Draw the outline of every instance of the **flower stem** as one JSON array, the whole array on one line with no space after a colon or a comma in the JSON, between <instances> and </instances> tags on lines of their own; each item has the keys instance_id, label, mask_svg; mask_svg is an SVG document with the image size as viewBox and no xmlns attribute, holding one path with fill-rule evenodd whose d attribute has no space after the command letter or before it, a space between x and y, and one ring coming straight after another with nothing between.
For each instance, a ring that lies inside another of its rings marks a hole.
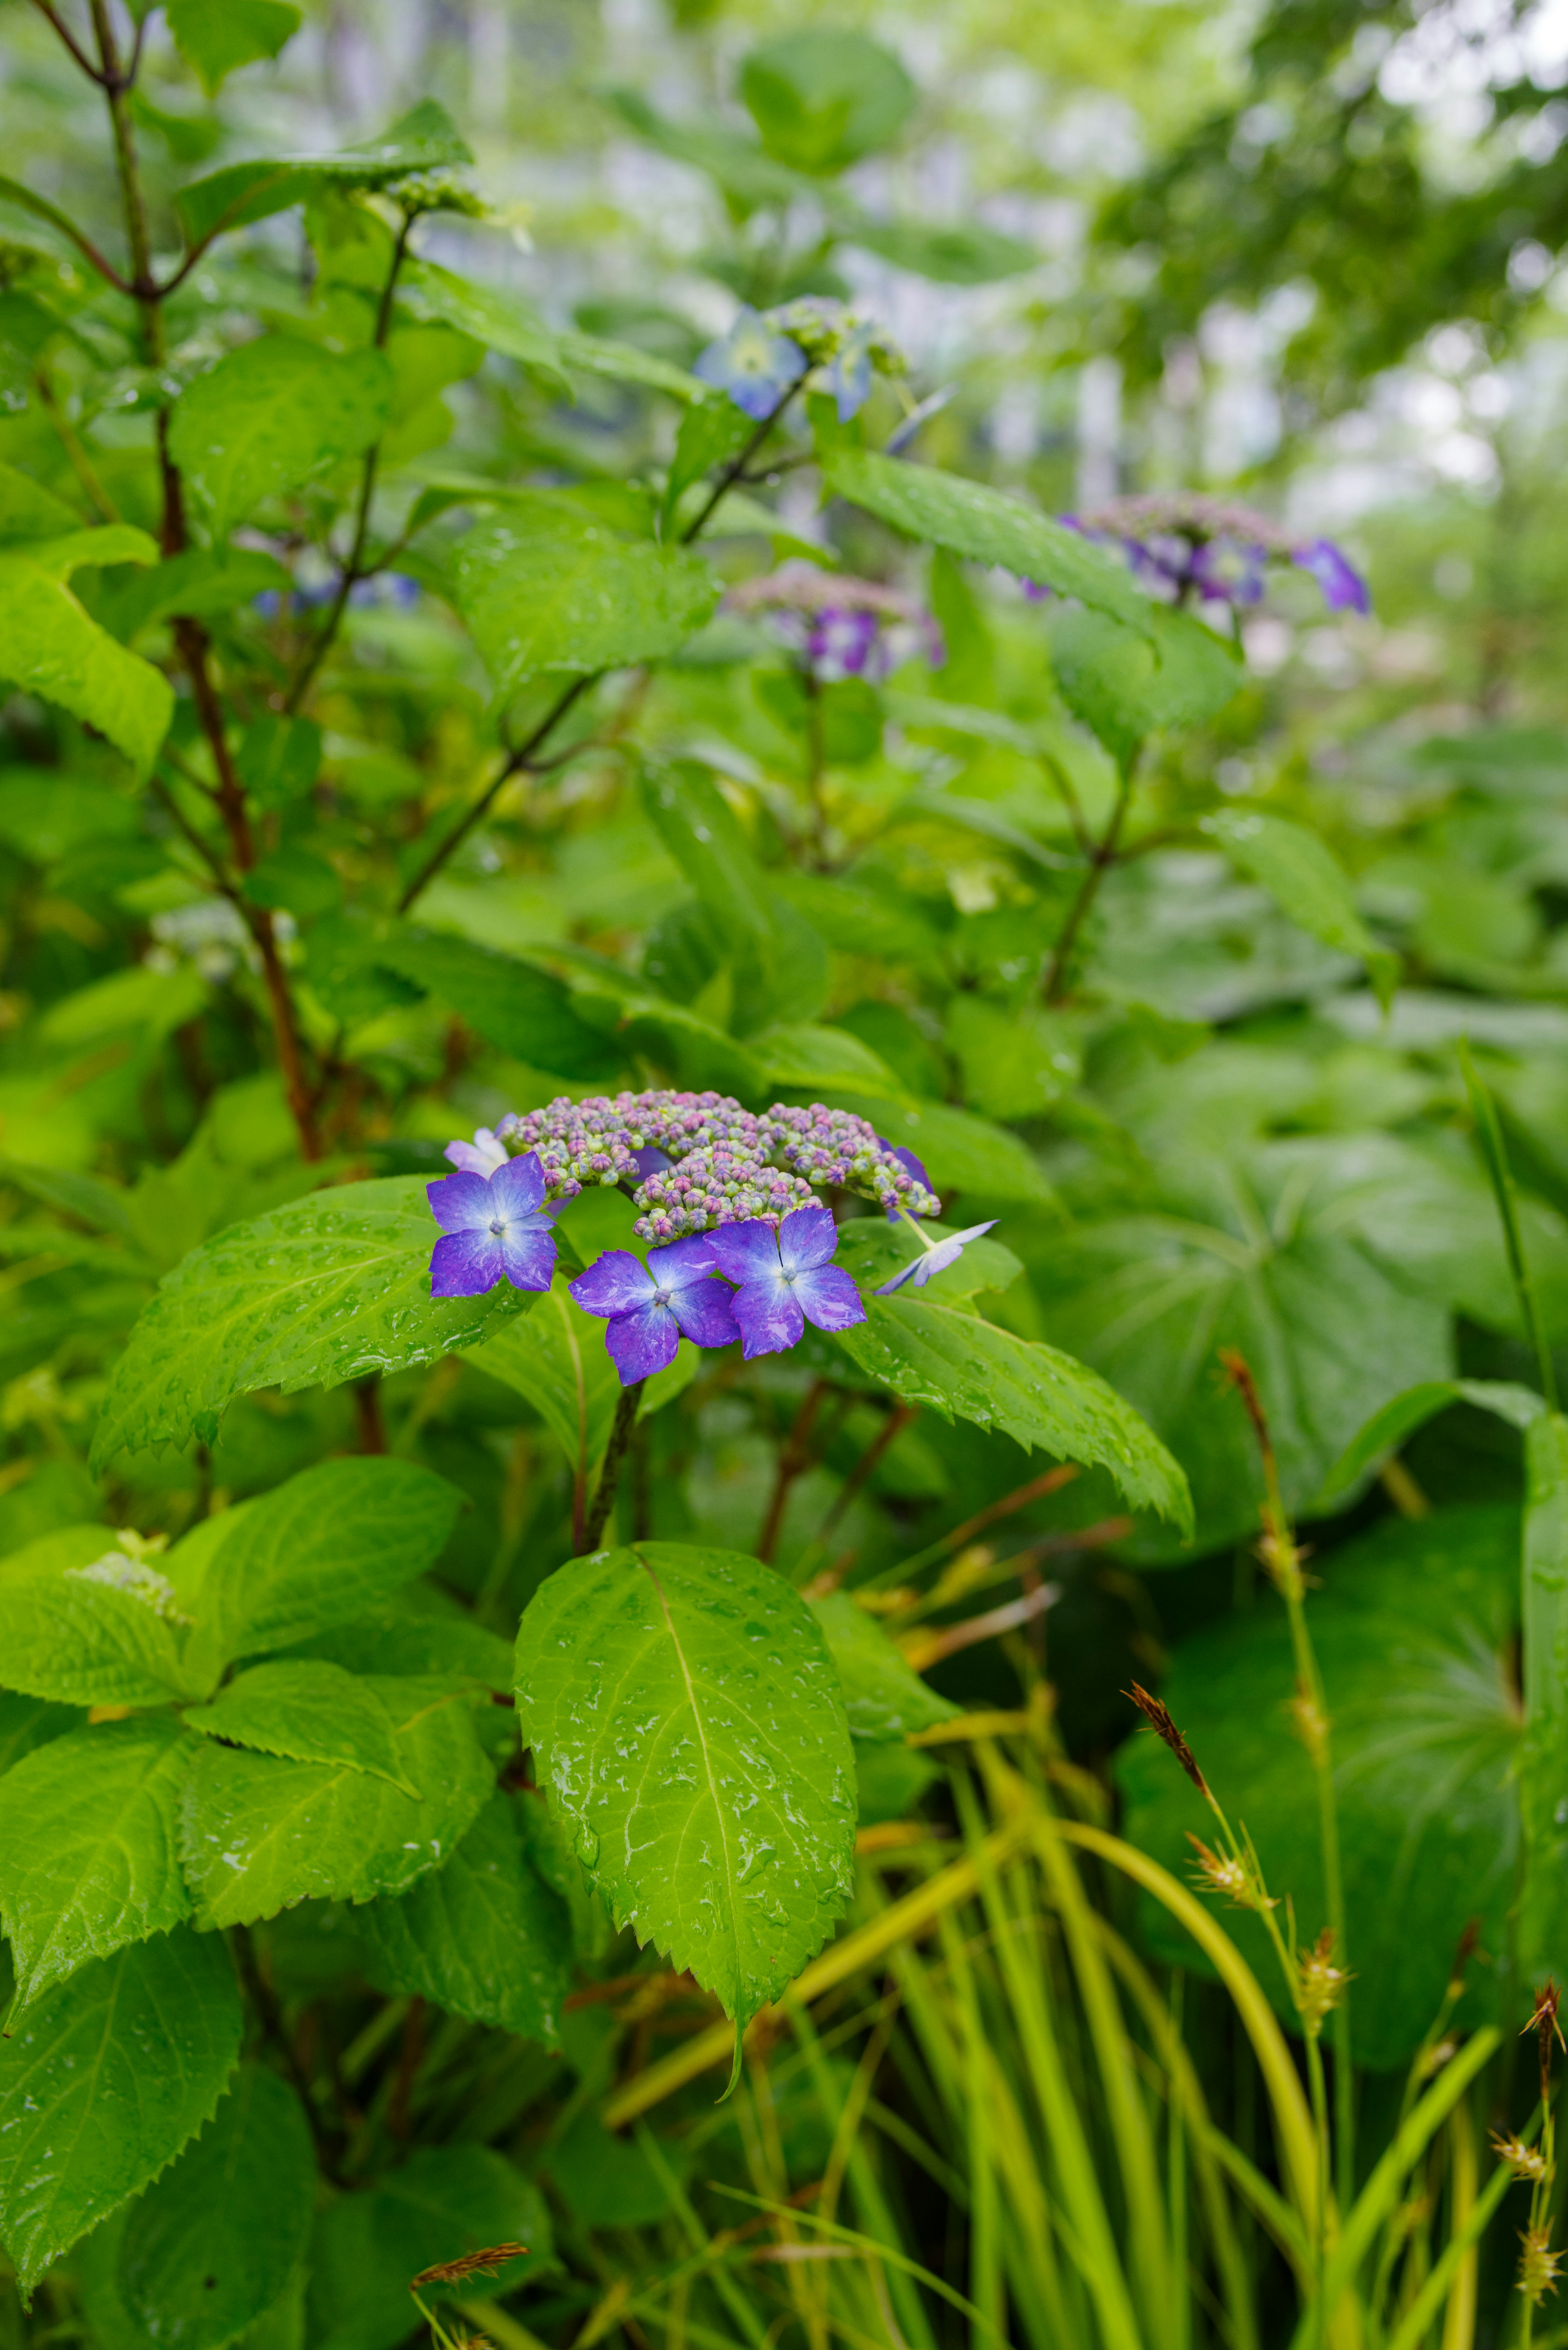
<instances>
[{"instance_id":1,"label":"flower stem","mask_svg":"<svg viewBox=\"0 0 1568 2350\"><path fill-rule=\"evenodd\" d=\"M1090 853L1089 863L1053 952L1044 988L1046 1004L1059 1003L1065 994L1074 950L1097 897L1106 872L1116 859L1120 836L1130 800L1136 760L1136 752L1118 771L1117 797L1105 833Z\"/></svg>"},{"instance_id":2,"label":"flower stem","mask_svg":"<svg viewBox=\"0 0 1568 2350\"><path fill-rule=\"evenodd\" d=\"M630 1443L646 1381L639 1380L621 1390L603 1465L584 1533L584 1552L590 1553L597 1548L614 1505L622 1461Z\"/></svg>"}]
</instances>

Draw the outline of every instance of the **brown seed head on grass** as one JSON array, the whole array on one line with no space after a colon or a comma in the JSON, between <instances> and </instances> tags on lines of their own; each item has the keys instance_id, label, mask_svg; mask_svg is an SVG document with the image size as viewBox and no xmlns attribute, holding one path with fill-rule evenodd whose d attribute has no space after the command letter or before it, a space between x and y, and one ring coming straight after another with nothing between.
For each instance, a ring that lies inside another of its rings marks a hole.
<instances>
[{"instance_id":1,"label":"brown seed head on grass","mask_svg":"<svg viewBox=\"0 0 1568 2350\"><path fill-rule=\"evenodd\" d=\"M410 2280L410 2290L431 2284L458 2282L476 2275L493 2275L513 2260L527 2253L529 2248L522 2243L510 2242L471 2251L448 2262L437 2263L421 2272Z\"/></svg>"},{"instance_id":2,"label":"brown seed head on grass","mask_svg":"<svg viewBox=\"0 0 1568 2350\"><path fill-rule=\"evenodd\" d=\"M1501 2162L1506 2164L1516 2179L1525 2179L1534 2182L1544 2178L1546 2172L1545 2157L1539 2147L1528 2144L1519 2137L1492 2134L1490 2143Z\"/></svg>"},{"instance_id":3,"label":"brown seed head on grass","mask_svg":"<svg viewBox=\"0 0 1568 2350\"><path fill-rule=\"evenodd\" d=\"M1277 1900L1265 1895L1246 1865L1240 1858L1220 1855L1189 1830L1186 1832L1188 1840L1193 1846L1198 1858L1192 1878L1199 1889L1223 1895L1236 1907L1259 1912L1279 1907Z\"/></svg>"},{"instance_id":4,"label":"brown seed head on grass","mask_svg":"<svg viewBox=\"0 0 1568 2350\"><path fill-rule=\"evenodd\" d=\"M1135 1682L1124 1693L1144 1714L1149 1725L1175 1756L1196 1788L1208 1799L1210 1793L1207 1783L1191 1751L1163 1702Z\"/></svg>"}]
</instances>

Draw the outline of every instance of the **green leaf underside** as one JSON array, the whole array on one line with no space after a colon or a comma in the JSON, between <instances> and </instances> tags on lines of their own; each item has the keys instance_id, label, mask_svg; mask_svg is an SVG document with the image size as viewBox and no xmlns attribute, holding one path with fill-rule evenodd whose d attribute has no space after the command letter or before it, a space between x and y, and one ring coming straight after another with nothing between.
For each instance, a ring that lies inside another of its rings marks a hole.
<instances>
[{"instance_id":1,"label":"green leaf underside","mask_svg":"<svg viewBox=\"0 0 1568 2350\"><path fill-rule=\"evenodd\" d=\"M1038 1448L1063 1461L1105 1468L1133 1509L1157 1512L1189 1536L1193 1526L1186 1476L1135 1409L1095 1371L1053 1347L1021 1338L954 1306L941 1304L927 1294L867 1298L867 1320L836 1339L862 1370L908 1402L931 1405L950 1419L956 1415L1012 1436L1025 1450Z\"/></svg>"},{"instance_id":2,"label":"green leaf underside","mask_svg":"<svg viewBox=\"0 0 1568 2350\"><path fill-rule=\"evenodd\" d=\"M314 343L280 335L241 346L191 384L171 412L169 434L171 454L211 513L214 531L221 538L265 498L299 486L376 441L386 422L393 395L393 372L384 353L369 348L337 355Z\"/></svg>"},{"instance_id":3,"label":"green leaf underside","mask_svg":"<svg viewBox=\"0 0 1568 2350\"><path fill-rule=\"evenodd\" d=\"M192 1761L182 1803L182 1858L198 1926L210 1929L270 1917L308 1897L361 1901L401 1892L448 1858L491 1792L492 1770L475 1735L468 1701L439 1681L369 1676L365 1685L385 1703L394 1727L400 1777L423 1792L419 1800L353 1765L293 1762L203 1741Z\"/></svg>"},{"instance_id":4,"label":"green leaf underside","mask_svg":"<svg viewBox=\"0 0 1568 2350\"><path fill-rule=\"evenodd\" d=\"M1520 1725L1508 1659L1516 1619L1519 1517L1514 1508L1446 1510L1420 1522L1386 1521L1332 1555L1309 1609L1331 1717L1345 1879L1356 2060L1378 2071L1407 2061L1436 2013L1468 1918L1480 1917L1483 1949L1504 1949L1519 1837L1511 1777ZM1179 1646L1161 1693L1231 1819L1246 1822L1272 1892L1293 1897L1298 1942L1309 1943L1326 1921L1315 1809L1303 1799L1303 1759L1288 1721L1295 1671L1284 1614L1270 1596L1242 1616ZM1179 1876L1191 1866L1186 1830L1214 1842L1209 1808L1153 1737L1135 1737L1120 1749L1116 1772L1127 1803L1126 1834ZM1258 1920L1230 1909L1223 1918L1286 2022L1294 2017ZM1191 1942L1149 1902L1139 1920L1158 1956L1183 1967L1196 1963ZM1498 2007L1497 1972L1473 1966L1459 2024L1471 2028Z\"/></svg>"},{"instance_id":5,"label":"green leaf underside","mask_svg":"<svg viewBox=\"0 0 1568 2350\"><path fill-rule=\"evenodd\" d=\"M34 1697L80 1706L109 1704L156 1705L190 1693L181 1669L181 1639L173 1626L143 1599L81 1572L107 1559L110 1572L131 1569L109 1532L100 1525L62 1529L16 1551L0 1568L0 1670L10 1688Z\"/></svg>"},{"instance_id":6,"label":"green leaf underside","mask_svg":"<svg viewBox=\"0 0 1568 2350\"><path fill-rule=\"evenodd\" d=\"M379 139L368 140L332 154L263 159L230 165L183 188L175 200L175 208L189 244L194 244L220 226L234 227L262 219L302 202L324 184L343 188L380 186L400 176L431 169L472 164L472 155L439 104L427 99L408 111Z\"/></svg>"},{"instance_id":7,"label":"green leaf underside","mask_svg":"<svg viewBox=\"0 0 1568 2350\"><path fill-rule=\"evenodd\" d=\"M0 1781L0 1915L12 1947L17 1983L17 2012L84 1963L180 1925L191 1909L178 1865L179 1792L192 1742L168 1713L79 1728L34 1752Z\"/></svg>"},{"instance_id":8,"label":"green leaf underside","mask_svg":"<svg viewBox=\"0 0 1568 2350\"><path fill-rule=\"evenodd\" d=\"M318 2217L311 2249L307 2337L311 2350L394 2350L410 2334L408 2278L424 2267L488 2246L514 2241L529 2246L528 2256L509 2262L494 2276L477 2274L462 2282L464 2301L505 2296L551 2260L552 2240L549 2215L541 2192L498 2153L486 2147L455 2143L422 2147L369 2190L337 2197Z\"/></svg>"},{"instance_id":9,"label":"green leaf underside","mask_svg":"<svg viewBox=\"0 0 1568 2350\"><path fill-rule=\"evenodd\" d=\"M63 580L45 561L47 545L0 548L0 678L67 710L109 740L140 772L150 767L166 732L173 708L173 692L160 670L128 650L93 619ZM73 545L93 537L91 533L76 535ZM115 563L128 559L123 553L109 556Z\"/></svg>"},{"instance_id":10,"label":"green leaf underside","mask_svg":"<svg viewBox=\"0 0 1568 2350\"><path fill-rule=\"evenodd\" d=\"M827 453L822 462L825 483L831 493L871 512L900 532L981 563L1002 566L1021 577L1071 596L1147 633L1154 608L1120 564L1034 508L988 486L957 475L846 447Z\"/></svg>"},{"instance_id":11,"label":"green leaf underside","mask_svg":"<svg viewBox=\"0 0 1568 2350\"><path fill-rule=\"evenodd\" d=\"M219 2350L278 2301L308 2249L317 2191L316 2161L309 2128L296 2095L274 2074L253 2063L244 2066L201 2135L127 2213L119 2239L115 2281L118 2300L129 2317L152 2341L178 2344L181 2350Z\"/></svg>"},{"instance_id":12,"label":"green leaf underside","mask_svg":"<svg viewBox=\"0 0 1568 2350\"><path fill-rule=\"evenodd\" d=\"M1453 1379L1423 1382L1395 1397L1370 1418L1335 1463L1324 1482L1321 1497L1326 1503L1345 1493L1376 1463L1392 1452L1431 1418L1459 1401L1487 1410L1523 1431L1547 1411L1543 1399L1533 1390L1506 1382Z\"/></svg>"},{"instance_id":13,"label":"green leaf underside","mask_svg":"<svg viewBox=\"0 0 1568 2350\"><path fill-rule=\"evenodd\" d=\"M910 1734L953 1717L961 1710L928 1686L913 1669L878 1623L846 1593L835 1591L809 1602L822 1627L841 1683L850 1731L856 1740L877 1744L899 1742Z\"/></svg>"},{"instance_id":14,"label":"green leaf underside","mask_svg":"<svg viewBox=\"0 0 1568 2350\"><path fill-rule=\"evenodd\" d=\"M42 2001L0 2044L0 2233L26 2293L59 2253L163 2170L213 2113L239 2054L243 2012L229 1955L222 1940L181 1927L87 1966Z\"/></svg>"},{"instance_id":15,"label":"green leaf underside","mask_svg":"<svg viewBox=\"0 0 1568 2350\"><path fill-rule=\"evenodd\" d=\"M176 1266L136 1326L109 1386L95 1440L95 1464L119 1454L214 1438L222 1413L235 1396L275 1385L288 1392L430 1362L484 1337L534 1301L504 1284L483 1298L431 1300L429 1261L438 1232L419 1177L396 1177L316 1193L219 1234Z\"/></svg>"},{"instance_id":16,"label":"green leaf underside","mask_svg":"<svg viewBox=\"0 0 1568 2350\"><path fill-rule=\"evenodd\" d=\"M524 1322L507 1326L482 1347L468 1350L468 1358L522 1395L537 1411L574 1467L587 1471L603 1456L621 1389L618 1376L605 1346L605 1323L586 1314L569 1296L566 1276L558 1274L551 1290Z\"/></svg>"},{"instance_id":17,"label":"green leaf underside","mask_svg":"<svg viewBox=\"0 0 1568 2350\"><path fill-rule=\"evenodd\" d=\"M719 599L720 582L699 556L646 541L623 539L604 525L542 494L509 502L506 516L481 524L458 542L452 557L456 604L494 681L498 699L505 700L543 671L590 672L666 658L708 619Z\"/></svg>"},{"instance_id":18,"label":"green leaf underside","mask_svg":"<svg viewBox=\"0 0 1568 2350\"><path fill-rule=\"evenodd\" d=\"M197 1620L191 1652L213 1669L238 1655L286 1647L360 1616L403 1587L440 1556L463 1503L458 1489L417 1463L382 1457L324 1461L302 1471L237 1514L226 1537L220 1528L192 1589L182 1589L184 1603Z\"/></svg>"},{"instance_id":19,"label":"green leaf underside","mask_svg":"<svg viewBox=\"0 0 1568 2350\"><path fill-rule=\"evenodd\" d=\"M449 2013L552 2045L558 2041L560 2003L569 1985L571 1927L565 1907L536 1873L528 1856L520 1807L540 1799L498 1793L491 1797L448 1861L400 1898L376 1900L355 1923L368 1950L368 1979L389 1994L421 1996Z\"/></svg>"},{"instance_id":20,"label":"green leaf underside","mask_svg":"<svg viewBox=\"0 0 1568 2350\"><path fill-rule=\"evenodd\" d=\"M360 1679L322 1659L295 1659L258 1665L229 1684L213 1703L186 1711L184 1721L191 1730L234 1745L289 1760L345 1766L384 1779L416 1798L422 1793L405 1779L392 1721L383 1700Z\"/></svg>"},{"instance_id":21,"label":"green leaf underside","mask_svg":"<svg viewBox=\"0 0 1568 2350\"><path fill-rule=\"evenodd\" d=\"M543 1584L523 1617L517 1659L519 1728L596 1883L618 1918L715 1992L740 2029L784 1988L825 1939L849 1897L855 1815L853 1759L842 1698L821 1628L798 1594L758 1561L722 1551L653 1542L572 1561Z\"/></svg>"}]
</instances>

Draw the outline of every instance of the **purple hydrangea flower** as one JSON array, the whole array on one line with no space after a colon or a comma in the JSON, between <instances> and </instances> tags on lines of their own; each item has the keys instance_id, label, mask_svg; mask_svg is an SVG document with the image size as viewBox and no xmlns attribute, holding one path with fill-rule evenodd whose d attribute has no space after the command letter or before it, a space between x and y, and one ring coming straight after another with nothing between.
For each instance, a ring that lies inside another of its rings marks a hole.
<instances>
[{"instance_id":1,"label":"purple hydrangea flower","mask_svg":"<svg viewBox=\"0 0 1568 2350\"><path fill-rule=\"evenodd\" d=\"M692 366L695 375L726 393L743 412L760 421L772 415L787 391L801 380L807 368L806 356L790 337L777 333L760 313L743 305L727 335L708 345Z\"/></svg>"},{"instance_id":2,"label":"purple hydrangea flower","mask_svg":"<svg viewBox=\"0 0 1568 2350\"><path fill-rule=\"evenodd\" d=\"M431 1296L475 1296L488 1292L504 1277L518 1290L545 1291L550 1286L556 1256L551 1213L544 1208L545 1180L537 1155L533 1152L500 1166L490 1178L463 1170L426 1186L431 1208L442 1231L431 1258Z\"/></svg>"},{"instance_id":3,"label":"purple hydrangea flower","mask_svg":"<svg viewBox=\"0 0 1568 2350\"><path fill-rule=\"evenodd\" d=\"M1262 546L1226 537L1217 537L1193 548L1187 574L1203 598L1226 601L1238 606L1253 606L1261 600L1265 591L1267 552Z\"/></svg>"},{"instance_id":4,"label":"purple hydrangea flower","mask_svg":"<svg viewBox=\"0 0 1568 2350\"><path fill-rule=\"evenodd\" d=\"M446 1146L442 1155L459 1170L489 1179L499 1168L508 1163L509 1156L504 1141L491 1129L482 1128L475 1132L471 1144L456 1139Z\"/></svg>"},{"instance_id":5,"label":"purple hydrangea flower","mask_svg":"<svg viewBox=\"0 0 1568 2350\"><path fill-rule=\"evenodd\" d=\"M879 1135L876 1140L904 1168L926 1193L936 1196L927 1170L916 1154L906 1147L892 1145ZM887 1221L899 1222L903 1211L896 1201L886 1208Z\"/></svg>"},{"instance_id":6,"label":"purple hydrangea flower","mask_svg":"<svg viewBox=\"0 0 1568 2350\"><path fill-rule=\"evenodd\" d=\"M819 613L808 630L804 649L807 664L818 682L830 683L862 675L867 670L882 628L878 615L873 611L828 608Z\"/></svg>"},{"instance_id":7,"label":"purple hydrangea flower","mask_svg":"<svg viewBox=\"0 0 1568 2350\"><path fill-rule=\"evenodd\" d=\"M924 1252L877 1289L876 1295L890 1295L909 1283L922 1288L937 1274L956 1262L968 1243L988 1232L998 1220L992 1219L927 1245Z\"/></svg>"},{"instance_id":8,"label":"purple hydrangea flower","mask_svg":"<svg viewBox=\"0 0 1568 2350\"><path fill-rule=\"evenodd\" d=\"M831 1263L837 1244L837 1229L828 1210L812 1205L795 1210L784 1216L776 1230L761 1221L721 1226L706 1237L721 1273L738 1284L731 1307L742 1339L744 1358L790 1350L801 1339L807 1321L819 1329L836 1332L866 1320L865 1307L848 1273Z\"/></svg>"},{"instance_id":9,"label":"purple hydrangea flower","mask_svg":"<svg viewBox=\"0 0 1568 2350\"><path fill-rule=\"evenodd\" d=\"M1364 615L1370 611L1370 594L1366 584L1338 546L1327 539L1319 538L1296 549L1293 561L1316 579L1329 610L1352 609Z\"/></svg>"},{"instance_id":10,"label":"purple hydrangea flower","mask_svg":"<svg viewBox=\"0 0 1568 2350\"><path fill-rule=\"evenodd\" d=\"M667 1367L674 1360L682 1333L701 1347L723 1347L740 1336L728 1291L714 1275L715 1255L707 1237L690 1236L649 1252L646 1265L628 1251L607 1251L569 1285L572 1297L587 1313L608 1318L605 1342L625 1388Z\"/></svg>"}]
</instances>

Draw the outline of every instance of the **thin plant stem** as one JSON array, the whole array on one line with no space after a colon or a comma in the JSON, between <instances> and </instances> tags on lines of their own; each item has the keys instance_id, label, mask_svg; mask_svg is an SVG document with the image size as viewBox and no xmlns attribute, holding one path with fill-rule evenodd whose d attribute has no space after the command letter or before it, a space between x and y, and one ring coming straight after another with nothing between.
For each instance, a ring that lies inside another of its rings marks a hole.
<instances>
[{"instance_id":1,"label":"thin plant stem","mask_svg":"<svg viewBox=\"0 0 1568 2350\"><path fill-rule=\"evenodd\" d=\"M1137 755L1136 751L1118 770L1116 799L1105 832L1090 852L1089 862L1053 951L1044 983L1044 1000L1049 1006L1061 1003L1066 993L1073 955L1081 932L1093 908L1107 869L1116 860L1120 837L1129 806Z\"/></svg>"},{"instance_id":2,"label":"thin plant stem","mask_svg":"<svg viewBox=\"0 0 1568 2350\"><path fill-rule=\"evenodd\" d=\"M1517 1193L1495 1105L1475 1066L1467 1039L1460 1040L1457 1050L1474 1118L1476 1138L1490 1182L1501 1221L1510 1273L1519 1303L1524 1329L1535 1351L1542 1390L1551 1411L1558 1409L1558 1393L1554 1365L1519 1223Z\"/></svg>"},{"instance_id":3,"label":"thin plant stem","mask_svg":"<svg viewBox=\"0 0 1568 2350\"><path fill-rule=\"evenodd\" d=\"M646 1382L639 1380L621 1389L601 1472L584 1530L584 1548L590 1553L598 1546L615 1502L621 1464L632 1437Z\"/></svg>"},{"instance_id":4,"label":"thin plant stem","mask_svg":"<svg viewBox=\"0 0 1568 2350\"><path fill-rule=\"evenodd\" d=\"M829 1388L829 1382L816 1378L809 1387L779 1453L773 1489L754 1555L765 1564L773 1564L793 1484L810 1464L812 1454L810 1440L814 1425Z\"/></svg>"}]
</instances>

